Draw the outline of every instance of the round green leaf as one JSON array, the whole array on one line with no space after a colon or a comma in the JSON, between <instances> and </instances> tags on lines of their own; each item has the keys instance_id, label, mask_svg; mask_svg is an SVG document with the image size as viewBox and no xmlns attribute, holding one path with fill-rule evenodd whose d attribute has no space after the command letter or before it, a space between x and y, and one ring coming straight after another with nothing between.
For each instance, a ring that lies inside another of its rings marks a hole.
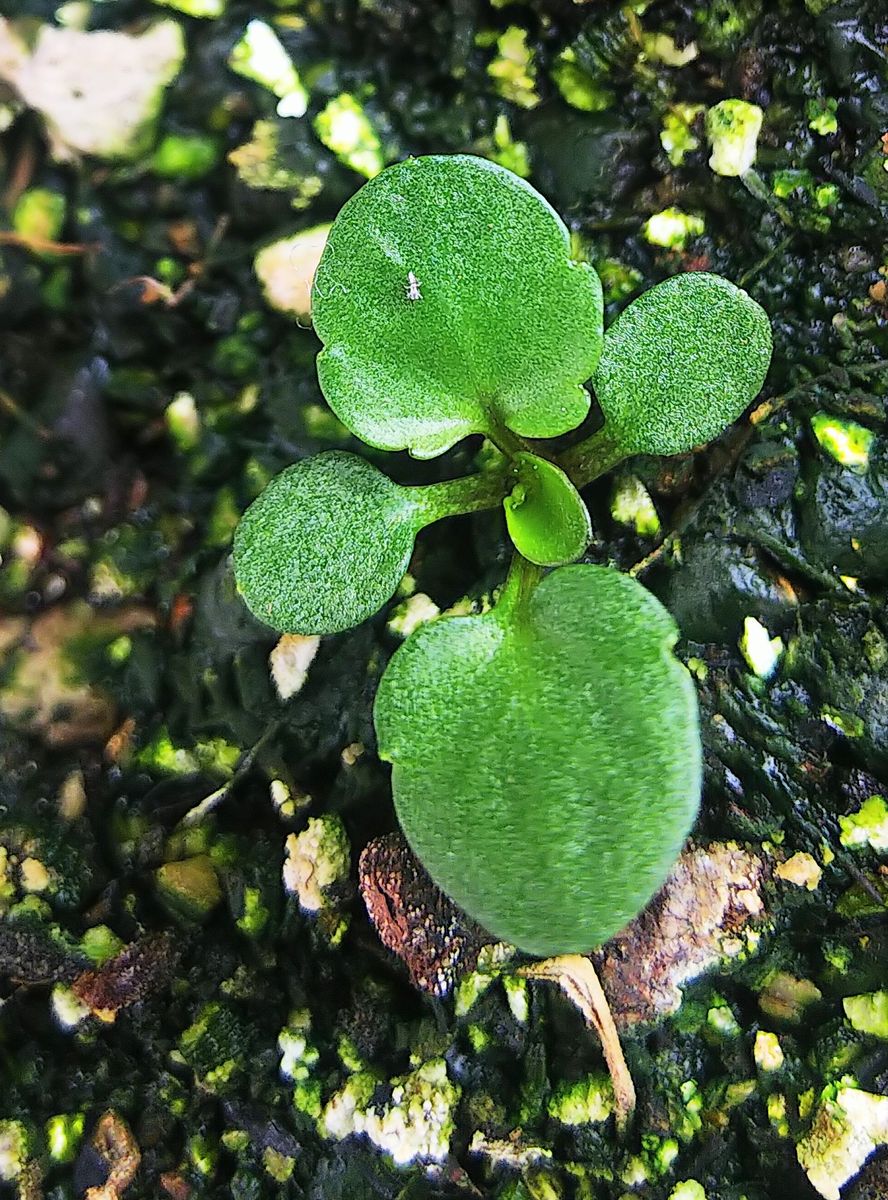
<instances>
[{"instance_id":1,"label":"round green leaf","mask_svg":"<svg viewBox=\"0 0 888 1200\"><path fill-rule=\"evenodd\" d=\"M325 346L318 359L319 380L326 399L339 418L366 443L388 450L409 449L417 458L434 457L471 432L492 435L502 426L523 437L552 437L576 427L586 415L591 401L582 384L594 373L602 343L602 290L593 268L570 258L569 232L551 207L531 186L507 170L483 159L460 155L412 158L386 169L347 201L334 223L315 278L312 307L314 327Z\"/></svg>"},{"instance_id":2,"label":"round green leaf","mask_svg":"<svg viewBox=\"0 0 888 1200\"><path fill-rule=\"evenodd\" d=\"M604 414L608 433L629 454L674 455L711 440L738 417L760 391L770 363L772 342L769 320L763 309L743 291L721 277L706 273L688 273L671 277L631 303L606 333L604 347L593 384Z\"/></svg>"},{"instance_id":3,"label":"round green leaf","mask_svg":"<svg viewBox=\"0 0 888 1200\"><path fill-rule=\"evenodd\" d=\"M381 756L393 763L393 788L398 815L408 840L439 886L493 934L539 956L588 951L618 932L658 890L680 850L697 812L702 768L697 709L691 678L670 652L678 634L674 622L658 601L631 578L605 568L577 564L553 571L525 598L507 590L497 607L487 615L441 619L420 628L394 655L380 685L374 712Z\"/></svg>"},{"instance_id":4,"label":"round green leaf","mask_svg":"<svg viewBox=\"0 0 888 1200\"><path fill-rule=\"evenodd\" d=\"M426 524L418 489L403 488L355 455L334 450L299 462L278 474L245 513L234 535L234 567L238 588L254 616L277 630L302 633L333 633L355 626L374 614L394 593L408 566L418 528Z\"/></svg>"},{"instance_id":5,"label":"round green leaf","mask_svg":"<svg viewBox=\"0 0 888 1200\"><path fill-rule=\"evenodd\" d=\"M552 463L528 453L518 453L514 460L518 475L518 483L504 502L508 530L515 546L524 557L537 565L554 566L573 561L582 555L591 541L592 533L590 516L583 500L564 472Z\"/></svg>"}]
</instances>

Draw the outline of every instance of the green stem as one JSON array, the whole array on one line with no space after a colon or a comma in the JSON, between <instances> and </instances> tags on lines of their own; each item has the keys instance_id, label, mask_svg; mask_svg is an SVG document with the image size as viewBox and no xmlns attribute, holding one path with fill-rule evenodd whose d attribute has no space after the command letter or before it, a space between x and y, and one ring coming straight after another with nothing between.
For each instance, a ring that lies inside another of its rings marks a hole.
<instances>
[{"instance_id":1,"label":"green stem","mask_svg":"<svg viewBox=\"0 0 888 1200\"><path fill-rule=\"evenodd\" d=\"M267 743L275 736L282 726L283 720L274 720L267 726L257 741L242 755L231 776L223 785L205 797L185 814L178 823L177 828L188 828L198 824L229 795L234 786L251 770L257 756Z\"/></svg>"},{"instance_id":2,"label":"green stem","mask_svg":"<svg viewBox=\"0 0 888 1200\"><path fill-rule=\"evenodd\" d=\"M508 458L512 458L521 453L538 453L528 440L516 434L499 421L494 413L488 410L487 414L488 426L487 436L496 448Z\"/></svg>"},{"instance_id":3,"label":"green stem","mask_svg":"<svg viewBox=\"0 0 888 1200\"><path fill-rule=\"evenodd\" d=\"M865 376L888 369L888 360L880 360L873 363L856 365L848 365L845 369L860 375Z\"/></svg>"},{"instance_id":4,"label":"green stem","mask_svg":"<svg viewBox=\"0 0 888 1200\"><path fill-rule=\"evenodd\" d=\"M516 551L512 558L508 574L496 602L495 611L508 619L513 619L515 613L527 599L544 576L544 568L532 563Z\"/></svg>"},{"instance_id":5,"label":"green stem","mask_svg":"<svg viewBox=\"0 0 888 1200\"><path fill-rule=\"evenodd\" d=\"M601 429L584 441L572 447L559 456L556 462L567 475L577 489L581 488L604 474L628 456L625 450L619 446L607 432L606 427Z\"/></svg>"},{"instance_id":6,"label":"green stem","mask_svg":"<svg viewBox=\"0 0 888 1200\"><path fill-rule=\"evenodd\" d=\"M754 168L749 168L739 176L740 182L754 198L764 204L777 214L778 218L787 226L794 226L794 220L788 208L775 197Z\"/></svg>"},{"instance_id":7,"label":"green stem","mask_svg":"<svg viewBox=\"0 0 888 1200\"><path fill-rule=\"evenodd\" d=\"M770 249L762 259L742 275L738 281L738 286L745 288L747 284L775 258L785 253L797 232L793 231L779 243Z\"/></svg>"},{"instance_id":8,"label":"green stem","mask_svg":"<svg viewBox=\"0 0 888 1200\"><path fill-rule=\"evenodd\" d=\"M452 516L461 515L498 507L514 486L515 476L512 467L485 471L472 475L412 489L424 519L424 523Z\"/></svg>"},{"instance_id":9,"label":"green stem","mask_svg":"<svg viewBox=\"0 0 888 1200\"><path fill-rule=\"evenodd\" d=\"M0 390L0 410L7 412L27 430L43 440L51 440L53 436L52 431L42 425L29 413L25 410L5 391Z\"/></svg>"}]
</instances>

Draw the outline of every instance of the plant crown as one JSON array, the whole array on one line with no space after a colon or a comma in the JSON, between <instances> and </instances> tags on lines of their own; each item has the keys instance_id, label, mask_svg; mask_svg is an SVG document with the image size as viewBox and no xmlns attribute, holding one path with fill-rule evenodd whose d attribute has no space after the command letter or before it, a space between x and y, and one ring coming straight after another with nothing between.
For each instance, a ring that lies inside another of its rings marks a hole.
<instances>
[{"instance_id":1,"label":"plant crown","mask_svg":"<svg viewBox=\"0 0 888 1200\"><path fill-rule=\"evenodd\" d=\"M771 328L762 308L734 284L708 273L677 274L632 301L605 333L601 284L592 266L572 258L569 231L548 203L526 182L487 160L460 155L412 158L384 170L347 201L332 227L313 285L313 323L322 344L317 371L326 400L347 429L373 447L433 458L470 434L483 434L496 448L476 475L425 486L400 486L357 455L333 450L298 462L278 474L243 516L234 539L234 566L239 590L254 615L279 631L332 634L367 620L392 597L405 573L420 529L444 517L501 507L516 554L494 608L482 615L439 618L418 628L394 654L381 680L374 709L380 757L390 762L397 815L412 847L440 887L493 934L539 956L588 951L620 930L661 886L692 825L699 802L701 758L697 705L689 675L672 653L679 631L661 604L633 579L608 568L578 563L592 539L591 522L579 489L630 455L681 453L712 439L743 412L762 386L771 356ZM544 443L579 427L590 410L589 380L605 420L599 431L558 455Z\"/></svg>"}]
</instances>

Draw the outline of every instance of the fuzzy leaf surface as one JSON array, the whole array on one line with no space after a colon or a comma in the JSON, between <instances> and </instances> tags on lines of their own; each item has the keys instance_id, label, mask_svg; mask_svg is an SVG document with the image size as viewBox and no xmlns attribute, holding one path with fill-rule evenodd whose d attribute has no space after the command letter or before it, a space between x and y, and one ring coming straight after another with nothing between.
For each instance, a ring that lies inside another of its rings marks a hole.
<instances>
[{"instance_id":1,"label":"fuzzy leaf surface","mask_svg":"<svg viewBox=\"0 0 888 1200\"><path fill-rule=\"evenodd\" d=\"M325 346L318 358L319 381L329 405L350 430L372 446L389 450L409 449L417 458L435 457L469 433L494 433L499 426L526 437L553 437L576 427L586 415L591 401L583 386L598 364L603 334L602 289L594 269L570 258L569 232L551 206L528 184L499 165L469 155L414 157L386 169L352 196L335 220L315 279L312 306L314 327Z\"/></svg>"},{"instance_id":2,"label":"fuzzy leaf surface","mask_svg":"<svg viewBox=\"0 0 888 1200\"><path fill-rule=\"evenodd\" d=\"M419 629L394 655L380 684L374 712L381 756L393 763L393 788L398 816L410 844L439 886L492 934L540 956L589 951L620 930L659 888L678 854L696 815L700 793L701 758L696 699L690 677L671 652L678 629L658 601L631 578L602 567L575 564L551 572L528 596L510 604L504 596L488 615L440 619Z\"/></svg>"},{"instance_id":3,"label":"fuzzy leaf surface","mask_svg":"<svg viewBox=\"0 0 888 1200\"><path fill-rule=\"evenodd\" d=\"M234 534L234 567L238 588L254 616L279 631L311 634L336 632L358 625L376 612L392 595L407 570L417 530L426 522L415 490L399 486L363 459L346 452L331 451L299 462L279 473L246 511Z\"/></svg>"},{"instance_id":4,"label":"fuzzy leaf surface","mask_svg":"<svg viewBox=\"0 0 888 1200\"><path fill-rule=\"evenodd\" d=\"M736 420L760 391L770 363L772 344L770 321L761 306L730 281L708 273L696 272L676 275L644 293L624 310L607 332L593 387L606 418L606 429L628 454L674 455L710 441Z\"/></svg>"}]
</instances>

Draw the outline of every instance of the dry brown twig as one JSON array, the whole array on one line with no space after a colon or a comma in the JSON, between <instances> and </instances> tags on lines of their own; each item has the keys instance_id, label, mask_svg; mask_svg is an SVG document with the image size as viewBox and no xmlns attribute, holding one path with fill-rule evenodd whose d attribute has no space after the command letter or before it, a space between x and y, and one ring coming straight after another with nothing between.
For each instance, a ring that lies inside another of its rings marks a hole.
<instances>
[{"instance_id":1,"label":"dry brown twig","mask_svg":"<svg viewBox=\"0 0 888 1200\"><path fill-rule=\"evenodd\" d=\"M188 277L176 290L151 276L145 275L134 276L120 281L109 290L113 292L132 284L139 284L143 286L142 300L143 304L152 304L160 301L169 308L175 308L190 296L209 266L212 255L223 238L230 222L230 218L223 214L219 219L208 241L202 258L188 266Z\"/></svg>"},{"instance_id":2,"label":"dry brown twig","mask_svg":"<svg viewBox=\"0 0 888 1200\"><path fill-rule=\"evenodd\" d=\"M627 1128L636 1105L635 1087L628 1069L610 1008L591 960L583 955L563 955L520 968L519 974L526 978L550 980L557 983L598 1034L613 1086L617 1127L621 1132Z\"/></svg>"},{"instance_id":3,"label":"dry brown twig","mask_svg":"<svg viewBox=\"0 0 888 1200\"><path fill-rule=\"evenodd\" d=\"M21 234L13 231L0 230L0 245L8 245L17 246L41 254L50 254L60 256L74 256L97 252L101 247L100 243L67 243L57 242L37 236Z\"/></svg>"}]
</instances>

